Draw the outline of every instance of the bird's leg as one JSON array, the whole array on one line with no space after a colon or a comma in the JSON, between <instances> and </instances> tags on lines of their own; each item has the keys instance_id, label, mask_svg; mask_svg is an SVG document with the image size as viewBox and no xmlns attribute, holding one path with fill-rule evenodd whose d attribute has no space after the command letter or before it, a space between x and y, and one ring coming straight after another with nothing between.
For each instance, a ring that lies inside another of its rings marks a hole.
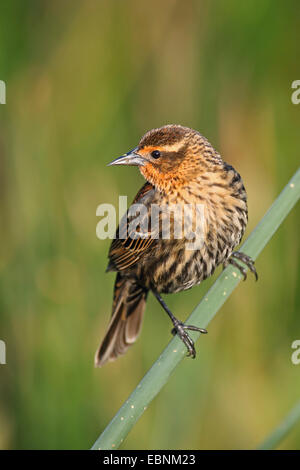
<instances>
[{"instance_id":1,"label":"bird's leg","mask_svg":"<svg viewBox=\"0 0 300 470\"><path fill-rule=\"evenodd\" d=\"M171 332L174 336L176 333L185 345L188 351L188 355L195 359L196 355L196 352L193 341L186 331L187 330L197 331L203 334L207 333L206 329L201 328L191 325L186 325L175 317L170 310L158 293L154 290L151 290L163 308L169 316L174 326Z\"/></svg>"},{"instance_id":2,"label":"bird's leg","mask_svg":"<svg viewBox=\"0 0 300 470\"><path fill-rule=\"evenodd\" d=\"M225 262L224 265L224 269L228 264L232 264L234 266L239 269L244 278L244 280L246 280L247 276L245 268L243 267L238 263L237 263L236 259L240 261L246 265L255 276L256 282L258 279L258 275L256 269L254 265L254 262L251 257L241 252L238 251L234 251Z\"/></svg>"}]
</instances>

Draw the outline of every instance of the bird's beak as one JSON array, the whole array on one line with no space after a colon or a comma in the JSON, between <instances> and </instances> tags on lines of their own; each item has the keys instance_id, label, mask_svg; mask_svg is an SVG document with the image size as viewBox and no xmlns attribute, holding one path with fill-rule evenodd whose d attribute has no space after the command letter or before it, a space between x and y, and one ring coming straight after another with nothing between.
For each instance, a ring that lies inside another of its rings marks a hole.
<instances>
[{"instance_id":1,"label":"bird's beak","mask_svg":"<svg viewBox=\"0 0 300 470\"><path fill-rule=\"evenodd\" d=\"M108 164L108 166L117 165L142 166L146 165L147 160L144 157L137 153L138 149L136 146L136 148L121 156L117 158Z\"/></svg>"}]
</instances>

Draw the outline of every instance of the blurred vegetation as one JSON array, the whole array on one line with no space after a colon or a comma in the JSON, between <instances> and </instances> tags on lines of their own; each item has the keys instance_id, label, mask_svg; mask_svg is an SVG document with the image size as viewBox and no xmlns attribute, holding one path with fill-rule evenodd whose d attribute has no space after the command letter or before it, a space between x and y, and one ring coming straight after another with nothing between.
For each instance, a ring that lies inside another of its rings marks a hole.
<instances>
[{"instance_id":1,"label":"blurred vegetation","mask_svg":"<svg viewBox=\"0 0 300 470\"><path fill-rule=\"evenodd\" d=\"M291 82L299 78L298 54L300 10L298 1L274 2L267 0L175 1L101 0L52 2L3 0L0 6L0 79L7 83L7 105L0 105L0 207L2 220L0 270L0 338L7 344L7 365L0 366L0 448L89 448L99 434L170 339L170 322L155 300L149 298L142 336L123 358L99 370L93 368L93 356L109 319L114 275L105 273L109 240L101 241L96 238L96 207L103 202L118 204L118 195L127 195L130 201L144 181L135 168L106 168L107 162L135 146L144 131L168 123L178 123L198 129L242 175L249 197L249 233L297 168L299 159L299 107L291 103ZM298 222L300 213L295 209L256 262L260 278L257 284L250 278L235 291L211 325L196 361L186 359L128 437L123 447L127 449L202 449L255 447L277 424L299 398L300 367L291 363L292 341L300 339L299 242ZM183 320L214 281L215 276L199 287L166 298L169 305ZM282 444L280 448L300 448L300 430L298 425Z\"/></svg>"}]
</instances>

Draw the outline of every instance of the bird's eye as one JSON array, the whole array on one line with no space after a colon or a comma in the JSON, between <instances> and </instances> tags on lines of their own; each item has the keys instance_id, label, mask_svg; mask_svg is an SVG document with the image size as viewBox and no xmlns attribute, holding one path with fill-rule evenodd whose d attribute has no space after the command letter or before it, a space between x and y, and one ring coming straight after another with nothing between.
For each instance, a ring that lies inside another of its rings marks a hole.
<instances>
[{"instance_id":1,"label":"bird's eye","mask_svg":"<svg viewBox=\"0 0 300 470\"><path fill-rule=\"evenodd\" d=\"M156 159L158 159L161 155L161 154L159 150L154 150L151 154L152 157Z\"/></svg>"}]
</instances>

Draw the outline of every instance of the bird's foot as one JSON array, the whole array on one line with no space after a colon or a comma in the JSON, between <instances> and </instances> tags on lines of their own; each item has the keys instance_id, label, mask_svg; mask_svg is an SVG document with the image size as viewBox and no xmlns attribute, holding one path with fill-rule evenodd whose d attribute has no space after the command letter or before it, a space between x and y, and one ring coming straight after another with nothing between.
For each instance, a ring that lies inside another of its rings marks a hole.
<instances>
[{"instance_id":1,"label":"bird's foot","mask_svg":"<svg viewBox=\"0 0 300 470\"><path fill-rule=\"evenodd\" d=\"M171 332L174 336L176 333L185 345L187 349L188 353L187 356L194 358L196 357L196 352L193 340L191 338L186 331L187 330L197 331L203 334L207 334L207 330L202 328L199 328L195 326L191 325L186 325L177 319L174 323L174 327Z\"/></svg>"},{"instance_id":2,"label":"bird's foot","mask_svg":"<svg viewBox=\"0 0 300 470\"><path fill-rule=\"evenodd\" d=\"M239 264L236 260L236 259L245 264L254 275L257 282L258 278L258 275L256 269L254 265L254 262L251 257L241 252L237 251L234 251L226 261L226 263L224 263L224 268L229 264L233 265L235 267L240 271L246 281L247 275L245 268Z\"/></svg>"}]
</instances>

